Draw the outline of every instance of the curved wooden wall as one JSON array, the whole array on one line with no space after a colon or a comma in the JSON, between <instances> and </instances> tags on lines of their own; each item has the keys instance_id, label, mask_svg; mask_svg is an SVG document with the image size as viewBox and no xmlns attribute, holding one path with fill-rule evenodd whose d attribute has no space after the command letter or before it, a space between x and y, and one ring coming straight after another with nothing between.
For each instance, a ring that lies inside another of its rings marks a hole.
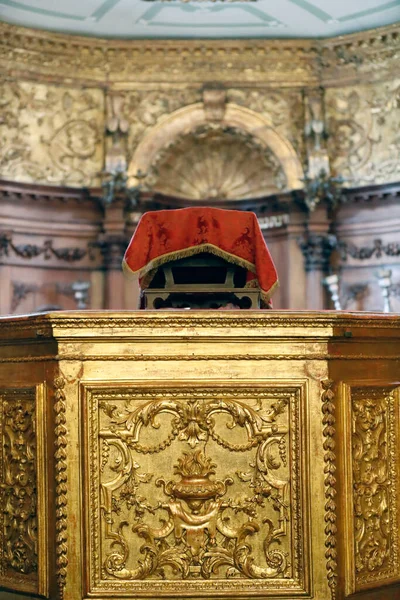
<instances>
[{"instance_id":1,"label":"curved wooden wall","mask_svg":"<svg viewBox=\"0 0 400 600\"><path fill-rule=\"evenodd\" d=\"M101 188L79 189L18 184L2 181L0 185L0 240L1 314L31 312L50 305L66 309L77 308L71 287L72 282L82 281L90 284L88 308L134 309L137 305L137 287L123 278L120 266L124 251L142 211L179 208L188 204L185 200L158 195L143 194L137 209L128 209L122 196L107 208L101 202ZM323 309L332 306L321 280L331 271L340 274L342 308L350 310L383 310L383 301L377 278L378 271L383 268L392 270L392 310L400 311L400 202L400 183L349 189L345 192L344 202L333 216L326 205L320 205L310 216L305 208L303 191L299 191L251 200L220 202L216 206L255 211L279 272L280 286L274 297L274 306L278 308L301 309Z\"/></svg>"}]
</instances>

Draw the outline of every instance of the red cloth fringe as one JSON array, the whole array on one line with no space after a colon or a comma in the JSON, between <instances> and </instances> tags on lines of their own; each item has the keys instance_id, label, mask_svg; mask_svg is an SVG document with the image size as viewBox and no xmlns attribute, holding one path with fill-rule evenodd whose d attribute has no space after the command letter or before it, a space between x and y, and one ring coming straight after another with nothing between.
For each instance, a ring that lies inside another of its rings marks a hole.
<instances>
[{"instance_id":1,"label":"red cloth fringe","mask_svg":"<svg viewBox=\"0 0 400 600\"><path fill-rule=\"evenodd\" d=\"M263 302L270 306L270 297L278 282L277 273L260 228L256 215L249 212L203 207L192 207L183 209L154 211L143 214L124 256L123 267L125 272L138 275L141 288L145 289L149 284L157 269L167 262L203 252L209 252L247 269L247 286L260 288Z\"/></svg>"}]
</instances>

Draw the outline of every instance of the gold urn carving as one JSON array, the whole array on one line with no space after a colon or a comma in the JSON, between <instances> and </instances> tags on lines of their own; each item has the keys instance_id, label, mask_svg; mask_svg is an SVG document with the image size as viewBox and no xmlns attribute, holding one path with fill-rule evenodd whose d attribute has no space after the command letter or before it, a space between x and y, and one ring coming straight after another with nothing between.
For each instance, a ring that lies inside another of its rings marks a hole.
<instances>
[{"instance_id":1,"label":"gold urn carving","mask_svg":"<svg viewBox=\"0 0 400 600\"><path fill-rule=\"evenodd\" d=\"M362 600L396 598L400 591L399 570L399 403L400 317L349 313L229 312L162 311L148 313L64 312L0 320L0 593L5 599L46 598L50 600L165 599L187 598L344 600L356 594Z\"/></svg>"},{"instance_id":2,"label":"gold urn carving","mask_svg":"<svg viewBox=\"0 0 400 600\"><path fill-rule=\"evenodd\" d=\"M93 547L91 571L92 591L106 589L109 581L114 583L113 587L139 593L148 590L152 580L162 580L166 589L213 590L216 581L232 580L238 592L248 593L250 589L279 589L285 581L290 589L301 590L306 584L304 523L299 519L305 508L299 493L304 474L299 466L300 423L299 416L302 388L269 388L264 386L229 388L201 388L183 386L178 388L94 389L87 390L89 417L88 443L94 448L88 467L90 484L98 507L89 516L92 534L100 542Z\"/></svg>"}]
</instances>

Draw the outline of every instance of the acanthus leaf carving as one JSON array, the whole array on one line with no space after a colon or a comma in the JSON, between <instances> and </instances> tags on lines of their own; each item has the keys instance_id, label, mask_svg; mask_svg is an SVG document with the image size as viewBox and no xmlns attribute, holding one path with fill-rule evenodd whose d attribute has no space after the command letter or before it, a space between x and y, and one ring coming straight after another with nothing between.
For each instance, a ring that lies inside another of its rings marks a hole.
<instances>
[{"instance_id":1,"label":"acanthus leaf carving","mask_svg":"<svg viewBox=\"0 0 400 600\"><path fill-rule=\"evenodd\" d=\"M328 136L328 148L332 161L333 171L347 180L350 186L388 183L399 179L400 171L398 157L400 149L400 139L398 135L398 112L400 81L394 77L389 81L370 84L345 87L340 90L332 88L326 90L326 103Z\"/></svg>"},{"instance_id":2,"label":"acanthus leaf carving","mask_svg":"<svg viewBox=\"0 0 400 600\"><path fill-rule=\"evenodd\" d=\"M36 471L37 467L36 444L36 430L35 423L36 413L35 388L6 388L0 390L0 426L2 450L1 497L0 503L1 511L0 518L1 528L0 543L0 580L2 585L16 581L21 582L21 577L33 582L37 581L38 561L37 518L37 490Z\"/></svg>"},{"instance_id":3,"label":"acanthus leaf carving","mask_svg":"<svg viewBox=\"0 0 400 600\"><path fill-rule=\"evenodd\" d=\"M5 118L0 121L2 128L2 147L0 151L0 169L3 177L12 180L50 184L73 185L96 185L102 167L103 147L100 141L103 128L104 114L102 109L103 101L102 90L90 88L85 90L61 87L29 81L7 80L2 85L1 104L5 111ZM13 119L13 115L18 115L17 119Z\"/></svg>"},{"instance_id":4,"label":"acanthus leaf carving","mask_svg":"<svg viewBox=\"0 0 400 600\"><path fill-rule=\"evenodd\" d=\"M396 457L398 443L395 432L395 393L393 389L376 387L351 388L352 426L353 513L355 536L354 546L355 560L355 577L357 590L370 583L378 583L396 576L399 568L398 537L396 512L398 499L398 483Z\"/></svg>"},{"instance_id":5,"label":"acanthus leaf carving","mask_svg":"<svg viewBox=\"0 0 400 600\"><path fill-rule=\"evenodd\" d=\"M97 389L90 392L90 431L97 437L98 451L93 454L90 465L92 498L100 495L103 511L91 519L93 536L103 544L92 556L96 584L120 581L134 590L145 589L143 582L161 580L175 582L227 581L233 578L241 586L246 581L269 582L272 590L275 581L284 579L292 589L303 589L301 537L299 533L297 485L291 482L296 457L287 455L289 429L298 410L298 390L262 390L232 394L220 390L200 389L188 394L181 390L120 391L115 395ZM243 469L230 471L220 460L232 452ZM157 461L171 465L155 476ZM152 443L153 429L164 433ZM294 556L289 541L293 537L293 544L300 544ZM234 434L225 434L226 428Z\"/></svg>"}]
</instances>

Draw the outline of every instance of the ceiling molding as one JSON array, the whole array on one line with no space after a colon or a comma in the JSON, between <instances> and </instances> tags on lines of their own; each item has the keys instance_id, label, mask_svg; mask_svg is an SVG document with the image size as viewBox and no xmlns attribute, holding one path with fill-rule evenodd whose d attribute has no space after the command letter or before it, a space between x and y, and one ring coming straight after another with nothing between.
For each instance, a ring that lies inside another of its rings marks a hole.
<instances>
[{"instance_id":1,"label":"ceiling molding","mask_svg":"<svg viewBox=\"0 0 400 600\"><path fill-rule=\"evenodd\" d=\"M321 40L111 40L51 33L0 23L0 69L2 75L44 81L51 81L69 84L116 87L130 83L141 84L151 83L159 85L196 84L211 80L246 85L303 87L313 85L333 85L381 79L396 75L400 58L400 24L393 25L361 33Z\"/></svg>"}]
</instances>

